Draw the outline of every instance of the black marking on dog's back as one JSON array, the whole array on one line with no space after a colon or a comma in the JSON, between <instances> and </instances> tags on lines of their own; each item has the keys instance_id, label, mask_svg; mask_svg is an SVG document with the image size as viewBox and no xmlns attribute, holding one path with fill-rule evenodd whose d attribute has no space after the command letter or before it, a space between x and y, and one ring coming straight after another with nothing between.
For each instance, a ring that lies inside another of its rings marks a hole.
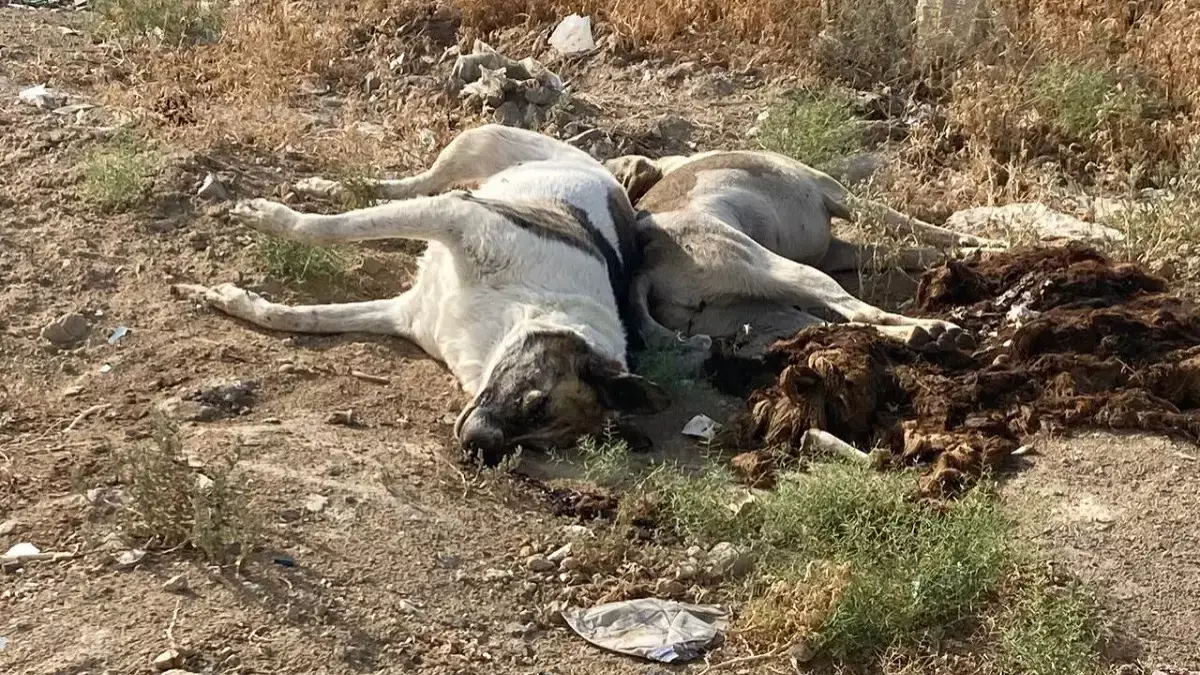
<instances>
[{"instance_id":1,"label":"black marking on dog's back","mask_svg":"<svg viewBox=\"0 0 1200 675\"><path fill-rule=\"evenodd\" d=\"M551 207L525 203L521 204L483 198L467 193L463 198L483 206L536 236L561 243L598 258L604 262L617 306L618 314L626 334L627 353L630 349L641 349L643 345L630 301L629 294L633 272L640 266L640 256L635 236L636 216L628 201L619 190L610 190L608 197L608 205L617 235L620 254L592 222L584 210L562 201L549 202Z\"/></svg>"}]
</instances>

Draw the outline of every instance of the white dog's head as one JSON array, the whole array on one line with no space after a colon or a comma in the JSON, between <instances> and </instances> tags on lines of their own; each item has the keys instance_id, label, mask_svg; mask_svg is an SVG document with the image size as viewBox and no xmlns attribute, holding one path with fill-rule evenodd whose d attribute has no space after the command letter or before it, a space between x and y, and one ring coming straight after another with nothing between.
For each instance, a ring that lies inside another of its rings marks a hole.
<instances>
[{"instance_id":1,"label":"white dog's head","mask_svg":"<svg viewBox=\"0 0 1200 675\"><path fill-rule=\"evenodd\" d=\"M600 433L614 413L651 414L665 409L669 403L668 396L661 387L629 371L616 361L600 356L577 334L566 332L538 332L525 335L502 356L483 387L459 417L454 434L464 450L488 465L495 465L519 446L530 449L546 449L574 444L580 436Z\"/></svg>"}]
</instances>

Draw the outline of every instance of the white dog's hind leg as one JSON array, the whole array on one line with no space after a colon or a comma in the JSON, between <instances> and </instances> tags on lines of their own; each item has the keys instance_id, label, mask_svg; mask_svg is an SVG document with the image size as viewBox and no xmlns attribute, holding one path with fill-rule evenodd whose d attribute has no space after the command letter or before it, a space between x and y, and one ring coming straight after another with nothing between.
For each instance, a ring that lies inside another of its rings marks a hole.
<instances>
[{"instance_id":1,"label":"white dog's hind leg","mask_svg":"<svg viewBox=\"0 0 1200 675\"><path fill-rule=\"evenodd\" d=\"M176 285L176 292L201 299L215 309L263 328L286 332L328 334L357 332L408 337L410 324L409 293L388 299L338 304L289 306L268 301L257 294L227 283L210 288L194 285Z\"/></svg>"},{"instance_id":2,"label":"white dog's hind leg","mask_svg":"<svg viewBox=\"0 0 1200 675\"><path fill-rule=\"evenodd\" d=\"M446 191L455 185L479 182L505 169L527 162L568 158L596 162L587 153L541 133L494 124L489 124L463 132L444 148L428 170L410 177L399 179L368 181L377 199L398 200L431 195ZM325 196L333 196L346 189L342 184L319 178L310 178L296 184L297 191Z\"/></svg>"}]
</instances>

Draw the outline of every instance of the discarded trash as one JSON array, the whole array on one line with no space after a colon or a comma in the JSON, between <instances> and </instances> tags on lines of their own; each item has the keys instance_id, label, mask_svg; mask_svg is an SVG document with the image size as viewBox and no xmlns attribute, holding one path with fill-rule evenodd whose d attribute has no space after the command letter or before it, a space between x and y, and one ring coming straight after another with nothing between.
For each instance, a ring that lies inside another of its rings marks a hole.
<instances>
[{"instance_id":1,"label":"discarded trash","mask_svg":"<svg viewBox=\"0 0 1200 675\"><path fill-rule=\"evenodd\" d=\"M19 559L39 555L41 552L39 548L32 544L27 542L23 542L15 545L10 548L5 555L5 558L14 559Z\"/></svg>"},{"instance_id":2,"label":"discarded trash","mask_svg":"<svg viewBox=\"0 0 1200 675\"><path fill-rule=\"evenodd\" d=\"M549 39L550 45L563 54L574 54L586 52L597 48L592 33L590 17L572 14L561 21L555 29Z\"/></svg>"},{"instance_id":3,"label":"discarded trash","mask_svg":"<svg viewBox=\"0 0 1200 675\"><path fill-rule=\"evenodd\" d=\"M699 414L692 418L683 428L681 432L684 435L710 441L714 438L721 425L703 414Z\"/></svg>"},{"instance_id":4,"label":"discarded trash","mask_svg":"<svg viewBox=\"0 0 1200 675\"><path fill-rule=\"evenodd\" d=\"M99 372L102 373L107 373L112 371L113 367L109 364L105 364L100 367Z\"/></svg>"},{"instance_id":5,"label":"discarded trash","mask_svg":"<svg viewBox=\"0 0 1200 675\"><path fill-rule=\"evenodd\" d=\"M867 463L871 460L869 455L832 434L819 429L808 429L801 438L801 453L807 455L816 454L820 451L836 454L855 462Z\"/></svg>"},{"instance_id":6,"label":"discarded trash","mask_svg":"<svg viewBox=\"0 0 1200 675\"><path fill-rule=\"evenodd\" d=\"M132 549L122 552L116 556L116 566L120 569L130 569L134 567L144 559L146 555L146 551L142 549Z\"/></svg>"},{"instance_id":7,"label":"discarded trash","mask_svg":"<svg viewBox=\"0 0 1200 675\"><path fill-rule=\"evenodd\" d=\"M620 653L666 663L686 662L699 657L703 651L715 645L721 640L728 625L727 615L721 608L711 605L692 605L651 598L605 604L589 609L564 609L562 615L572 630L589 642L599 647Z\"/></svg>"},{"instance_id":8,"label":"discarded trash","mask_svg":"<svg viewBox=\"0 0 1200 675\"><path fill-rule=\"evenodd\" d=\"M108 339L108 344L112 345L115 344L127 334L128 334L129 330L126 326L118 326Z\"/></svg>"},{"instance_id":9,"label":"discarded trash","mask_svg":"<svg viewBox=\"0 0 1200 675\"><path fill-rule=\"evenodd\" d=\"M6 648L9 641L7 637L0 636L0 652L3 652Z\"/></svg>"},{"instance_id":10,"label":"discarded trash","mask_svg":"<svg viewBox=\"0 0 1200 675\"><path fill-rule=\"evenodd\" d=\"M286 567L294 567L296 563L293 557L284 553L283 555L276 556L272 559L274 563Z\"/></svg>"},{"instance_id":11,"label":"discarded trash","mask_svg":"<svg viewBox=\"0 0 1200 675\"><path fill-rule=\"evenodd\" d=\"M64 99L65 95L44 85L35 85L35 86L24 89L19 92L19 101L45 109L53 109L61 107Z\"/></svg>"}]
</instances>

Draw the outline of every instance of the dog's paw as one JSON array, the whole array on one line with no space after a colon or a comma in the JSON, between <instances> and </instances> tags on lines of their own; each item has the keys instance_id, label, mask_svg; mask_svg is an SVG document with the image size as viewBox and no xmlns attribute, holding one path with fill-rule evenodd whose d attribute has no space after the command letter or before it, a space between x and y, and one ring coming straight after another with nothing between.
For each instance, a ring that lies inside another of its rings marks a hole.
<instances>
[{"instance_id":1,"label":"dog's paw","mask_svg":"<svg viewBox=\"0 0 1200 675\"><path fill-rule=\"evenodd\" d=\"M294 210L283 204L260 198L238 202L231 210L230 216L260 232L275 235L286 235L294 230L299 216Z\"/></svg>"},{"instance_id":2,"label":"dog's paw","mask_svg":"<svg viewBox=\"0 0 1200 675\"><path fill-rule=\"evenodd\" d=\"M294 184L293 189L296 193L314 197L329 198L341 198L347 195L348 191L346 187L341 183L323 178L319 177L312 177L303 179Z\"/></svg>"},{"instance_id":3,"label":"dog's paw","mask_svg":"<svg viewBox=\"0 0 1200 675\"><path fill-rule=\"evenodd\" d=\"M207 289L203 297L204 301L210 306L223 312L236 316L240 316L249 312L254 304L261 297L256 294L241 288L231 283L225 283Z\"/></svg>"}]
</instances>

